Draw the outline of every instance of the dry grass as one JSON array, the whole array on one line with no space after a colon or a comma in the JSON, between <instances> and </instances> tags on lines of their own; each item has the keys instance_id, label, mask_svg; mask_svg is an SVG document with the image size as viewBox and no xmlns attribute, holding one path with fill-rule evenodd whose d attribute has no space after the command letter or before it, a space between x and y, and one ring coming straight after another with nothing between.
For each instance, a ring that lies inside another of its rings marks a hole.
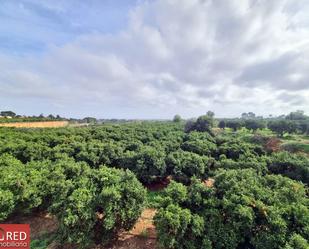
<instances>
[{"instance_id":1,"label":"dry grass","mask_svg":"<svg viewBox=\"0 0 309 249\"><path fill-rule=\"evenodd\" d=\"M44 121L40 122L20 122L4 123L0 123L0 127L8 127L25 128L50 128L63 127L68 126L69 122L67 121Z\"/></svg>"}]
</instances>

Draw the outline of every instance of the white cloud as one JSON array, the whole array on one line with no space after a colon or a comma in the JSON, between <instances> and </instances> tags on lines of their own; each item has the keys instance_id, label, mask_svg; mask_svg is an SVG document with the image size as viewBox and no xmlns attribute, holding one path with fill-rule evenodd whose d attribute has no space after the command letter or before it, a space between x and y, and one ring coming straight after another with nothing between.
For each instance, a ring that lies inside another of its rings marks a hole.
<instances>
[{"instance_id":1,"label":"white cloud","mask_svg":"<svg viewBox=\"0 0 309 249\"><path fill-rule=\"evenodd\" d=\"M262 0L232 0L228 1L218 0L160 0L142 3L130 11L130 20L127 28L116 34L93 33L79 36L74 41L61 46L52 47L43 55L35 55L24 58L8 58L0 60L0 65L4 70L0 75L0 97L8 94L14 98L21 96L31 99L39 97L65 107L68 114L73 105L77 107L81 105L98 108L92 113L103 117L107 111L112 109L117 117L133 115L135 117L170 117L175 111L185 116L192 116L204 113L209 109L215 110L220 116L237 115L244 111L254 111L261 114L279 113L302 108L308 112L309 78L309 21L307 1L298 1L298 5L291 0L276 0L272 1ZM125 108L133 108L129 111Z\"/></svg>"}]
</instances>

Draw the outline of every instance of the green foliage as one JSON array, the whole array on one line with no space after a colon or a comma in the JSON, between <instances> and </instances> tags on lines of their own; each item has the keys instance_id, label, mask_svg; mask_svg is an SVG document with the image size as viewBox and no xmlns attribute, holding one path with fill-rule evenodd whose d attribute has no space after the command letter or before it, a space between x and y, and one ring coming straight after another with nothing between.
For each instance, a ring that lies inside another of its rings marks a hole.
<instances>
[{"instance_id":1,"label":"green foliage","mask_svg":"<svg viewBox=\"0 0 309 249\"><path fill-rule=\"evenodd\" d=\"M54 201L51 211L57 216L60 223L58 240L81 245L88 245L94 242L99 243L105 243L114 238L120 229L128 230L133 227L141 212L144 204L146 194L145 190L132 173L128 171L124 171L105 167L101 167L100 169L92 171L88 177L84 176L77 178L70 184L64 187L69 188L64 197Z\"/></svg>"},{"instance_id":2,"label":"green foliage","mask_svg":"<svg viewBox=\"0 0 309 249\"><path fill-rule=\"evenodd\" d=\"M201 132L207 132L212 133L212 127L214 127L214 119L212 113L208 113L211 115L205 115L198 117L198 119L194 122L191 121L187 122L186 128L186 132L196 131Z\"/></svg>"},{"instance_id":3,"label":"green foliage","mask_svg":"<svg viewBox=\"0 0 309 249\"><path fill-rule=\"evenodd\" d=\"M6 153L10 154L22 162L27 163L33 161L41 161L48 160L55 161L66 155L73 158L78 162L85 162L93 168L97 168L102 164L112 167L116 167L130 169L138 175L139 179L145 182L149 182L154 181L158 178L165 177L165 162L166 154L178 150L183 140L183 124L179 123L147 123L138 124L134 123L130 124L116 125L111 124L102 126L74 128L42 129L1 129L0 138L0 155Z\"/></svg>"},{"instance_id":4,"label":"green foliage","mask_svg":"<svg viewBox=\"0 0 309 249\"><path fill-rule=\"evenodd\" d=\"M197 120L195 124L194 130L201 132L211 132L211 129L214 125L214 121L213 116L205 115L204 116L200 116Z\"/></svg>"},{"instance_id":5,"label":"green foliage","mask_svg":"<svg viewBox=\"0 0 309 249\"><path fill-rule=\"evenodd\" d=\"M31 239L30 246L31 249L44 249L48 248L49 244L51 243L54 238L54 236L50 234L46 233L44 234L38 238L34 239Z\"/></svg>"},{"instance_id":6,"label":"green foliage","mask_svg":"<svg viewBox=\"0 0 309 249\"><path fill-rule=\"evenodd\" d=\"M233 131L235 131L239 129L243 126L243 121L238 119L233 119L235 120L226 120L225 125L226 123L226 127L233 129Z\"/></svg>"},{"instance_id":7,"label":"green foliage","mask_svg":"<svg viewBox=\"0 0 309 249\"><path fill-rule=\"evenodd\" d=\"M163 244L165 248L190 248L189 245L195 243L191 240L196 239L192 236L190 241L186 239L188 238L183 235L190 232L190 230L195 229L195 232L199 232L198 228L192 225L197 222L202 222L202 219L196 219L199 217L192 217L190 210L181 208L177 205L171 204L164 209L160 209L155 219L155 224L157 228L157 232L161 243ZM191 234L194 236L199 234L195 234ZM201 227L204 225L200 225Z\"/></svg>"},{"instance_id":8,"label":"green foliage","mask_svg":"<svg viewBox=\"0 0 309 249\"><path fill-rule=\"evenodd\" d=\"M266 131L265 128L267 127L273 132L277 134L278 136L283 137L283 135L287 133L290 134L297 133L304 134L308 134L309 130L309 120L308 116L304 115L303 111L298 111L291 113L285 117L271 118L255 117L255 113L243 113L242 118L226 119L220 119L218 127L223 129L226 128L231 128L235 132L241 128L245 128L256 133L258 130L260 133Z\"/></svg>"},{"instance_id":9,"label":"green foliage","mask_svg":"<svg viewBox=\"0 0 309 249\"><path fill-rule=\"evenodd\" d=\"M187 187L187 198L175 198L172 203L165 201L168 197L172 199L175 193L173 192L161 201L161 208L154 219L158 231L159 242L166 248L211 248L218 249L255 248L259 249L266 248L273 249L298 244L302 246L306 244L308 239L309 217L308 200L304 186L287 178L272 175L262 176L251 169L244 169L240 170L230 170L219 173L215 178L215 184L213 188L206 187L196 179L191 186Z\"/></svg>"},{"instance_id":10,"label":"green foliage","mask_svg":"<svg viewBox=\"0 0 309 249\"><path fill-rule=\"evenodd\" d=\"M228 159L223 155L221 155L218 162L217 163L216 168L223 169L246 169L250 168L254 169L258 172L265 175L268 171L267 164L266 162L268 160L264 157L254 157L240 156L239 160Z\"/></svg>"},{"instance_id":11,"label":"green foliage","mask_svg":"<svg viewBox=\"0 0 309 249\"><path fill-rule=\"evenodd\" d=\"M303 134L304 134L308 135L309 133L309 121L308 119L306 120L302 120L297 122L296 124L298 133Z\"/></svg>"},{"instance_id":12,"label":"green foliage","mask_svg":"<svg viewBox=\"0 0 309 249\"><path fill-rule=\"evenodd\" d=\"M220 120L218 126L219 128L224 129L226 127L226 123L225 120Z\"/></svg>"},{"instance_id":13,"label":"green foliage","mask_svg":"<svg viewBox=\"0 0 309 249\"><path fill-rule=\"evenodd\" d=\"M16 202L14 196L14 195L11 191L7 190L4 190L0 189L0 221L5 220L14 210L16 204L14 203Z\"/></svg>"},{"instance_id":14,"label":"green foliage","mask_svg":"<svg viewBox=\"0 0 309 249\"><path fill-rule=\"evenodd\" d=\"M215 140L209 133L192 131L185 136L184 141L181 146L183 150L192 152L201 155L205 155L209 156L215 153L215 152L217 148L215 141Z\"/></svg>"},{"instance_id":15,"label":"green foliage","mask_svg":"<svg viewBox=\"0 0 309 249\"><path fill-rule=\"evenodd\" d=\"M181 119L182 121L180 114L179 116L178 114L174 116L173 121L174 122L181 122Z\"/></svg>"},{"instance_id":16,"label":"green foliage","mask_svg":"<svg viewBox=\"0 0 309 249\"><path fill-rule=\"evenodd\" d=\"M150 182L156 181L156 178L162 178L166 176L166 175L165 152L161 150L158 148L147 146L145 146L138 152L134 158L135 166L132 170L137 176L140 180L147 183L152 183Z\"/></svg>"},{"instance_id":17,"label":"green foliage","mask_svg":"<svg viewBox=\"0 0 309 249\"><path fill-rule=\"evenodd\" d=\"M191 152L183 151L179 150L179 151L171 153L167 158L167 160L168 170L173 177L173 178L178 180L179 181L187 183L193 175L202 178L206 176L208 172L210 162L211 162L207 156L201 156L197 154Z\"/></svg>"},{"instance_id":18,"label":"green foliage","mask_svg":"<svg viewBox=\"0 0 309 249\"><path fill-rule=\"evenodd\" d=\"M188 193L187 192L187 188L182 184L172 180L168 187L164 190L162 194L164 202L167 203L171 204L177 202L175 203L180 203L185 201L187 198Z\"/></svg>"},{"instance_id":19,"label":"green foliage","mask_svg":"<svg viewBox=\"0 0 309 249\"><path fill-rule=\"evenodd\" d=\"M0 116L4 116L4 117L8 116L11 117L15 117L16 115L17 114L11 111L1 111L0 114Z\"/></svg>"},{"instance_id":20,"label":"green foliage","mask_svg":"<svg viewBox=\"0 0 309 249\"><path fill-rule=\"evenodd\" d=\"M83 120L84 122L92 124L96 124L97 123L97 119L93 117L85 117Z\"/></svg>"},{"instance_id":21,"label":"green foliage","mask_svg":"<svg viewBox=\"0 0 309 249\"><path fill-rule=\"evenodd\" d=\"M209 117L214 118L215 114L214 112L209 110L210 111L207 111L206 115Z\"/></svg>"},{"instance_id":22,"label":"green foliage","mask_svg":"<svg viewBox=\"0 0 309 249\"><path fill-rule=\"evenodd\" d=\"M140 182L152 184L171 176L173 180L163 192L148 192L146 206L160 208L155 220L160 242L167 248L213 248L217 249L230 248L278 248L282 249L299 248L306 248L308 243L308 187L285 177L308 184L308 158L304 156L285 152L277 153L263 150L273 133L269 130L259 128L260 120L249 115L244 119L224 120L226 127L229 121L238 122L236 126L228 126L237 131L212 129L215 122L211 112L195 121L188 122L185 129L183 122L137 122L118 124L107 124L87 127L47 129L16 129L0 128L0 220L4 221L10 217L38 211L45 211L57 216L59 223L58 240L62 243L70 242L74 248L83 247L95 243L107 242L115 237L119 230L130 229L138 217L144 205L146 194ZM293 134L282 139L304 144L307 138ZM308 120L287 120L283 121L299 124ZM204 181L209 178L214 178L214 187ZM296 132L302 132L298 125Z\"/></svg>"},{"instance_id":23,"label":"green foliage","mask_svg":"<svg viewBox=\"0 0 309 249\"><path fill-rule=\"evenodd\" d=\"M307 249L309 248L309 244L307 240L300 235L298 234L293 234L291 237L289 242L285 245L284 249Z\"/></svg>"},{"instance_id":24,"label":"green foliage","mask_svg":"<svg viewBox=\"0 0 309 249\"><path fill-rule=\"evenodd\" d=\"M291 120L303 120L308 119L308 115L307 117L304 113L304 111L300 110L296 110L298 111L292 112L286 116L286 119Z\"/></svg>"},{"instance_id":25,"label":"green foliage","mask_svg":"<svg viewBox=\"0 0 309 249\"><path fill-rule=\"evenodd\" d=\"M30 246L31 249L44 249L48 248L48 244L46 240L39 240L35 239L37 240L32 240Z\"/></svg>"},{"instance_id":26,"label":"green foliage","mask_svg":"<svg viewBox=\"0 0 309 249\"><path fill-rule=\"evenodd\" d=\"M41 181L41 177L40 173L24 166L22 163L10 155L6 154L0 156L0 191L2 192L0 205L0 220L7 218L10 214L14 212L21 211L25 213L30 211L34 208L40 206L42 202L42 199L39 192L37 187Z\"/></svg>"},{"instance_id":27,"label":"green foliage","mask_svg":"<svg viewBox=\"0 0 309 249\"><path fill-rule=\"evenodd\" d=\"M305 143L295 142L287 142L289 143L285 143L281 145L281 149L282 149L289 152L294 153L300 152L309 153L309 144Z\"/></svg>"},{"instance_id":28,"label":"green foliage","mask_svg":"<svg viewBox=\"0 0 309 249\"><path fill-rule=\"evenodd\" d=\"M292 179L296 180L301 181L304 183L309 184L309 160L306 156L294 154L286 152L279 152L281 153L276 153L271 156L268 162L268 168L272 173L277 174L281 174L287 176Z\"/></svg>"},{"instance_id":29,"label":"green foliage","mask_svg":"<svg viewBox=\"0 0 309 249\"><path fill-rule=\"evenodd\" d=\"M146 194L145 190L132 172L116 169L104 167L97 169L92 169L84 162L77 163L71 158L64 156L60 159L54 162L46 160L41 162L39 161L32 161L27 164L23 164L10 155L5 154L0 157L0 194L0 219L3 220L15 212L23 213L30 212L35 208L46 210L57 216L59 223L58 239L63 243L66 242L77 244L80 248L93 243L107 242L112 239L120 229L129 230L138 218L143 208Z\"/></svg>"},{"instance_id":30,"label":"green foliage","mask_svg":"<svg viewBox=\"0 0 309 249\"><path fill-rule=\"evenodd\" d=\"M251 130L255 131L259 129L262 129L266 127L265 122L261 120L251 119L247 119L249 120L245 120L244 123L245 128L249 129L247 130Z\"/></svg>"},{"instance_id":31,"label":"green foliage","mask_svg":"<svg viewBox=\"0 0 309 249\"><path fill-rule=\"evenodd\" d=\"M159 206L159 199L160 201L163 195L163 191L154 191L148 190L147 193L147 199L146 206L149 208L158 208Z\"/></svg>"},{"instance_id":32,"label":"green foliage","mask_svg":"<svg viewBox=\"0 0 309 249\"><path fill-rule=\"evenodd\" d=\"M249 143L243 142L237 139L231 139L231 138L226 141L221 141L219 147L218 145L218 149L217 156L221 155L225 155L228 158L233 159L235 160L240 158L241 156L250 157L250 158L255 157L259 155L263 155L265 153L261 145L254 145Z\"/></svg>"},{"instance_id":33,"label":"green foliage","mask_svg":"<svg viewBox=\"0 0 309 249\"><path fill-rule=\"evenodd\" d=\"M295 122L294 122L287 120L273 120L275 121L270 121L267 126L268 126L269 129L276 133L277 133L277 135L282 137L284 134L285 133L291 133L296 132L296 126Z\"/></svg>"}]
</instances>

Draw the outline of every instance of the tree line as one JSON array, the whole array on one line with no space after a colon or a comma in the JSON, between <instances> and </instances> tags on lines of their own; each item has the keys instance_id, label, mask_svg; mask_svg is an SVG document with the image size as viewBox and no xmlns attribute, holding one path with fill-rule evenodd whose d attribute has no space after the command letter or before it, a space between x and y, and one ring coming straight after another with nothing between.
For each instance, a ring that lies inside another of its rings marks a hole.
<instances>
[{"instance_id":1,"label":"tree line","mask_svg":"<svg viewBox=\"0 0 309 249\"><path fill-rule=\"evenodd\" d=\"M222 129L229 128L236 131L242 128L245 128L249 130L256 131L259 129L263 129L267 128L275 133L280 137L287 133L291 134L295 133L309 135L309 116L305 115L304 111L298 110L299 111L292 112L287 115L283 115L276 117L272 117L264 118L261 116L256 116L253 112L243 113L240 118L226 118L214 119L214 113L210 111L207 112L207 114L200 117L206 119L211 119L212 121L211 127L217 127ZM196 119L192 119L187 121L187 129L191 129L190 126L195 123ZM181 122L182 120L180 115L175 115L173 119L174 122Z\"/></svg>"}]
</instances>

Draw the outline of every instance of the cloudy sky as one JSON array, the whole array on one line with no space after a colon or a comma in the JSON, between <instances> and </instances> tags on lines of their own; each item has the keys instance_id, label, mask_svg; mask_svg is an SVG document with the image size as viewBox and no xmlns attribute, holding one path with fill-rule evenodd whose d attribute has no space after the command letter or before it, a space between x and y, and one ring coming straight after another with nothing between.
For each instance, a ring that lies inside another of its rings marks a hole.
<instances>
[{"instance_id":1,"label":"cloudy sky","mask_svg":"<svg viewBox=\"0 0 309 249\"><path fill-rule=\"evenodd\" d=\"M220 117L238 116L243 112L251 111L264 116L271 114L277 115L299 109L305 110L309 115L309 0L303 0L108 0L0 0L0 110L9 109L21 114L58 114L69 117L94 116L100 118L170 118L177 113L184 117L198 116L211 109Z\"/></svg>"}]
</instances>

